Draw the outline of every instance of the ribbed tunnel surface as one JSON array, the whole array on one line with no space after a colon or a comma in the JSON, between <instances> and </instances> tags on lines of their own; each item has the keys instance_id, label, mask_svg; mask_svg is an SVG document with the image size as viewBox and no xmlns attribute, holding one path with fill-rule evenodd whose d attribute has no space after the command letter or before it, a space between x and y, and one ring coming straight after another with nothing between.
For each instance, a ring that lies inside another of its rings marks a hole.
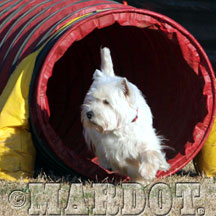
<instances>
[{"instance_id":1,"label":"ribbed tunnel surface","mask_svg":"<svg viewBox=\"0 0 216 216\"><path fill-rule=\"evenodd\" d=\"M102 179L116 175L96 165L94 156L88 151L82 135L82 126L80 120L80 107L91 83L94 70L100 66L100 60L99 51L101 46L106 46L110 48L114 64L114 69L116 74L127 78L141 89L151 107L154 117L154 125L160 135L165 137L165 144L173 148L166 152L172 168L166 173L158 172L158 177L174 173L185 165L199 152L205 141L212 125L215 108L215 88L213 71L208 59L202 48L192 36L183 28L172 20L162 15L150 11L138 9L122 5L112 1L71 1L21 1L12 1L14 5L19 2L19 6L13 6L21 12L16 14L16 20L11 18L8 24L4 23L12 12L7 12L1 22L5 27L2 33L4 39L1 47L4 52L9 54L5 57L0 51L2 71L0 75L6 83L9 74L22 59L49 39L42 49L36 61L30 94L30 109L32 133L39 154L45 158L50 167L54 167L59 170L68 172L72 170L81 175L93 179ZM4 5L5 10L12 5L11 0L8 6ZM17 27L17 19L23 20ZM45 11L35 19L40 11ZM27 5L33 9L29 12ZM52 9L47 10L47 4ZM30 20L34 21L30 26ZM4 87L3 81L0 87Z\"/></svg>"}]
</instances>

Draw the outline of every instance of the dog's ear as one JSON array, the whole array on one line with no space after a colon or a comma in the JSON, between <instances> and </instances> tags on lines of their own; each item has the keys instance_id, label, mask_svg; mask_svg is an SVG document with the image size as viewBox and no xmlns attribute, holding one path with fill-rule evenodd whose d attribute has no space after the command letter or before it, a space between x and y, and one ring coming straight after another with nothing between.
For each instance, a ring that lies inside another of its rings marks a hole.
<instances>
[{"instance_id":1,"label":"dog's ear","mask_svg":"<svg viewBox=\"0 0 216 216\"><path fill-rule=\"evenodd\" d=\"M109 76L115 76L113 68L112 57L111 59L110 49L106 47L102 48L101 48L100 52L101 56L101 71L105 74Z\"/></svg>"},{"instance_id":2,"label":"dog's ear","mask_svg":"<svg viewBox=\"0 0 216 216\"><path fill-rule=\"evenodd\" d=\"M95 80L104 76L102 72L100 70L96 69L93 75L93 79Z\"/></svg>"},{"instance_id":3,"label":"dog's ear","mask_svg":"<svg viewBox=\"0 0 216 216\"><path fill-rule=\"evenodd\" d=\"M126 78L123 78L121 82L121 85L125 96L130 96L130 89L128 85L128 82Z\"/></svg>"}]
</instances>

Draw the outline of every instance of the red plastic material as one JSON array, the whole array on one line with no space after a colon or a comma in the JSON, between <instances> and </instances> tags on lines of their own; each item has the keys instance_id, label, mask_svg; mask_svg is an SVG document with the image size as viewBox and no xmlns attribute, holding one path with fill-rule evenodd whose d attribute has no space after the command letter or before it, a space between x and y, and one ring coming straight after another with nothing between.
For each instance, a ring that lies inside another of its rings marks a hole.
<instances>
[{"instance_id":1,"label":"red plastic material","mask_svg":"<svg viewBox=\"0 0 216 216\"><path fill-rule=\"evenodd\" d=\"M99 12L78 22L64 33L52 47L45 59L34 87L34 93L31 108L33 115L33 123L37 130L37 134L51 149L62 162L80 174L89 178L101 180L105 178L120 177L96 165L96 158L88 151L82 135L82 126L80 120L80 107L91 83L94 70L100 66L100 60L99 51L101 46L106 46L110 48L116 74L126 77L140 88L145 96L154 116L154 125L160 135L166 137L165 144L173 148L174 150L167 149L166 153L172 168L167 172L158 172L158 177L171 175L183 167L195 157L202 147L211 129L215 114L215 79L212 67L203 49L192 35L175 21L155 12L130 7L119 4L114 4L96 0L94 1L85 1L62 11L41 26L30 39L22 53L20 60L30 53L36 43L50 28L54 24L73 11L80 10L56 27L52 33L69 21L84 14L105 8L111 9ZM8 78L8 69L18 48L31 29L30 25L20 37L5 64L5 69L0 74L0 79L5 81L0 85L3 87ZM22 24L28 20L30 16L12 31L3 47L4 52L0 51L0 63L11 41ZM49 10L38 19L42 19L62 7L76 1L68 0ZM11 26L18 13L7 25ZM32 21L33 27L39 20ZM98 3L108 3L94 6ZM47 5L52 4L48 1Z\"/></svg>"}]
</instances>

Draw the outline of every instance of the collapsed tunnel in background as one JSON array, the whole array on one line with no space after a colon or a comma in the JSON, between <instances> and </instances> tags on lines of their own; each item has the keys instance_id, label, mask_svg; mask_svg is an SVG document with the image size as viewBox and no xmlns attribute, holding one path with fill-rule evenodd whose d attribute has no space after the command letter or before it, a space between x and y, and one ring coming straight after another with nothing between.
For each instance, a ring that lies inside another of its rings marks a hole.
<instances>
[{"instance_id":1,"label":"collapsed tunnel in background","mask_svg":"<svg viewBox=\"0 0 216 216\"><path fill-rule=\"evenodd\" d=\"M14 18L10 18L10 22L4 24L4 22L11 13L4 17L2 22L5 26L5 30L1 33L5 39L2 48L6 53L0 52L0 60L2 71L0 75L2 79L1 90L3 89L10 75L21 60L35 50L43 45L36 61L31 84L29 100L30 108L30 121L33 139L39 155L44 159L49 167L65 173L76 173L87 178L100 180L118 175L104 169L98 165L93 155L88 151L82 135L82 126L80 120L80 107L83 101L84 97L92 82L92 75L96 68L100 68L100 46L106 46L110 48L116 74L125 77L139 87L145 96L154 116L154 126L160 135L165 136L165 145L173 148L165 150L171 167L168 172L158 172L158 177L171 175L183 167L194 158L203 146L213 124L215 109L215 79L213 70L207 56L194 37L174 21L162 15L146 10L138 9L111 1L76 1L72 0L66 1L36 1L28 3L24 1L11 1L3 6L14 4L14 11L19 10ZM16 26L15 18L23 22ZM33 9L28 12L30 4ZM14 48L10 45L14 41ZM30 20L34 21L30 26Z\"/></svg>"}]
</instances>

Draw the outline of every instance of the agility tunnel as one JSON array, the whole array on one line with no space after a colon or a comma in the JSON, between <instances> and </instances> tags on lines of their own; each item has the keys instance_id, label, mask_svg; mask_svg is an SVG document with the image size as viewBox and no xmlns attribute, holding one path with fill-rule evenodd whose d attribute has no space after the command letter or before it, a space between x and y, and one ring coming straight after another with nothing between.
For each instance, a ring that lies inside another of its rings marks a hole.
<instances>
[{"instance_id":1,"label":"agility tunnel","mask_svg":"<svg viewBox=\"0 0 216 216\"><path fill-rule=\"evenodd\" d=\"M117 174L104 169L97 164L97 160L87 148L82 133L82 126L80 120L80 107L87 91L92 81L92 75L96 68L100 68L100 46L106 46L110 48L114 64L115 73L126 77L141 89L154 114L154 125L160 135L165 136L165 145L173 148L165 151L171 167L168 172L158 172L157 177L167 176L177 172L195 157L204 145L213 125L215 113L215 79L213 70L207 56L201 46L191 34L176 22L165 16L151 11L135 8L118 2L105 0L2 0L0 4L0 129L0 178L13 180L31 177L34 171L35 155L35 147L40 161L51 169L55 169L60 173L67 173L77 175L94 180L120 178Z\"/></svg>"}]
</instances>

